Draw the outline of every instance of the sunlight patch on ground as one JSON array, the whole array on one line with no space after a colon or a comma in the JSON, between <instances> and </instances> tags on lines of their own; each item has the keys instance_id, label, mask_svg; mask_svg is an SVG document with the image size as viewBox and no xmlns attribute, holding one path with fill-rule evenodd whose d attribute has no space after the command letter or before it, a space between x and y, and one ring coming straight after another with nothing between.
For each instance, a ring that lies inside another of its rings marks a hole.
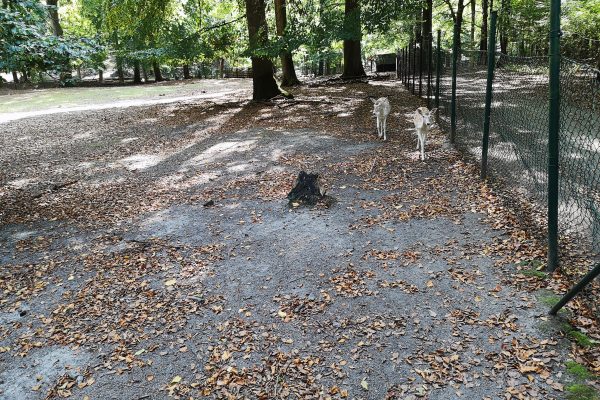
<instances>
[{"instance_id":1,"label":"sunlight patch on ground","mask_svg":"<svg viewBox=\"0 0 600 400\"><path fill-rule=\"evenodd\" d=\"M17 240L22 240L32 236L36 234L37 232L38 231L31 230L27 230L25 231L17 232L11 236Z\"/></svg>"},{"instance_id":2,"label":"sunlight patch on ground","mask_svg":"<svg viewBox=\"0 0 600 400\"><path fill-rule=\"evenodd\" d=\"M196 186L204 185L210 181L217 179L220 175L210 172L212 173L202 173L193 177L187 178L183 175L172 175L161 178L157 183L157 186L162 188L177 189L187 189Z\"/></svg>"},{"instance_id":3,"label":"sunlight patch on ground","mask_svg":"<svg viewBox=\"0 0 600 400\"><path fill-rule=\"evenodd\" d=\"M93 136L91 132L87 132L83 133L75 134L73 136L73 139L77 140L80 139L85 139L90 138Z\"/></svg>"},{"instance_id":4,"label":"sunlight patch on ground","mask_svg":"<svg viewBox=\"0 0 600 400\"><path fill-rule=\"evenodd\" d=\"M138 154L119 160L119 164L125 165L126 168L132 171L135 170L146 169L154 166L160 163L163 159L163 157L156 155L142 154Z\"/></svg>"},{"instance_id":5,"label":"sunlight patch on ground","mask_svg":"<svg viewBox=\"0 0 600 400\"><path fill-rule=\"evenodd\" d=\"M21 178L23 179L19 179L8 182L8 185L14 187L12 188L21 189L31 184L35 183L38 179L30 178Z\"/></svg>"},{"instance_id":6,"label":"sunlight patch on ground","mask_svg":"<svg viewBox=\"0 0 600 400\"><path fill-rule=\"evenodd\" d=\"M137 137L131 137L129 138L125 138L121 140L121 143L127 143L140 139Z\"/></svg>"},{"instance_id":7,"label":"sunlight patch on ground","mask_svg":"<svg viewBox=\"0 0 600 400\"><path fill-rule=\"evenodd\" d=\"M247 152L255 148L256 146L257 139L249 139L251 140L239 141L229 141L217 144L209 148L197 156L189 160L186 164L189 165L201 165L217 159L222 158L233 153L238 153Z\"/></svg>"}]
</instances>

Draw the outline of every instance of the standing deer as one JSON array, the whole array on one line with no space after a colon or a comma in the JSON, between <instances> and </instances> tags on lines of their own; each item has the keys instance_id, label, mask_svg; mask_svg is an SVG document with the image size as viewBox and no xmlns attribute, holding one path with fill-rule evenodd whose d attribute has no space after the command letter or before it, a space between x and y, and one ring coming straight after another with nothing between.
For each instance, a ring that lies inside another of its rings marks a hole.
<instances>
[{"instance_id":1,"label":"standing deer","mask_svg":"<svg viewBox=\"0 0 600 400\"><path fill-rule=\"evenodd\" d=\"M421 159L425 161L425 146L429 128L433 125L432 121L437 109L428 110L426 107L419 107L415 112L413 119L417 136L417 150L421 150Z\"/></svg>"},{"instance_id":2,"label":"standing deer","mask_svg":"<svg viewBox=\"0 0 600 400\"><path fill-rule=\"evenodd\" d=\"M371 99L374 105L373 113L377 119L377 129L378 137L381 138L383 137L384 141L387 140L386 133L386 126L387 118L391 110L390 104L387 98L383 97L376 100L372 98Z\"/></svg>"}]
</instances>

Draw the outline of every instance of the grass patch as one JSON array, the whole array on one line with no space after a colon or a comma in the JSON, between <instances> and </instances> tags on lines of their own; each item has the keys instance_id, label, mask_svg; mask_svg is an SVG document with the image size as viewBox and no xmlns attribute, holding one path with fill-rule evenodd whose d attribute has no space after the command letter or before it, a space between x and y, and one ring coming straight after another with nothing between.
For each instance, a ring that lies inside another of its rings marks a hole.
<instances>
[{"instance_id":1,"label":"grass patch","mask_svg":"<svg viewBox=\"0 0 600 400\"><path fill-rule=\"evenodd\" d=\"M595 389L587 385L578 383L566 386L566 395L568 400L600 400L598 393Z\"/></svg>"},{"instance_id":2,"label":"grass patch","mask_svg":"<svg viewBox=\"0 0 600 400\"><path fill-rule=\"evenodd\" d=\"M535 269L526 269L528 270L524 270L520 271L521 274L525 276L531 277L535 277L541 279L547 279L548 275L545 273L541 271L539 271Z\"/></svg>"},{"instance_id":3,"label":"grass patch","mask_svg":"<svg viewBox=\"0 0 600 400\"><path fill-rule=\"evenodd\" d=\"M545 268L546 264L543 261L535 259L533 260L527 260L521 261L516 265L518 265L522 267L529 267L530 270L533 270L538 271Z\"/></svg>"},{"instance_id":4,"label":"grass patch","mask_svg":"<svg viewBox=\"0 0 600 400\"><path fill-rule=\"evenodd\" d=\"M578 380L586 380L592 378L593 376L588 370L585 366L573 361L567 361L566 366L567 373L568 373L574 377Z\"/></svg>"},{"instance_id":5,"label":"grass patch","mask_svg":"<svg viewBox=\"0 0 600 400\"><path fill-rule=\"evenodd\" d=\"M563 323L561 327L565 334L580 345L582 347L591 347L596 345L596 342L591 339L585 334L577 330L567 323Z\"/></svg>"},{"instance_id":6,"label":"grass patch","mask_svg":"<svg viewBox=\"0 0 600 400\"><path fill-rule=\"evenodd\" d=\"M549 307L553 307L555 305L560 301L561 297L558 296L554 294L543 294L538 297L539 300L544 304Z\"/></svg>"}]
</instances>

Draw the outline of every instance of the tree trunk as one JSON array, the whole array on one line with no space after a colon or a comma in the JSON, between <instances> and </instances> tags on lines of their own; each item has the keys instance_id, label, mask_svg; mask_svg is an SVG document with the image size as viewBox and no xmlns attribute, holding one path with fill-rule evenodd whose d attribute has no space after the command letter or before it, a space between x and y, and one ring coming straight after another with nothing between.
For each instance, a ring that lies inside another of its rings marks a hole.
<instances>
[{"instance_id":1,"label":"tree trunk","mask_svg":"<svg viewBox=\"0 0 600 400\"><path fill-rule=\"evenodd\" d=\"M52 27L53 34L58 37L63 36L63 30L60 24L58 12L58 0L45 0L48 7L48 15L50 16Z\"/></svg>"},{"instance_id":2,"label":"tree trunk","mask_svg":"<svg viewBox=\"0 0 600 400\"><path fill-rule=\"evenodd\" d=\"M98 72L99 78L99 83L103 83L104 79L103 78L103 70L99 70Z\"/></svg>"},{"instance_id":3,"label":"tree trunk","mask_svg":"<svg viewBox=\"0 0 600 400\"><path fill-rule=\"evenodd\" d=\"M264 100L269 99L281 94L273 75L273 64L270 59L260 56L252 56L253 100ZM247 21L249 36L249 46L252 53L259 47L268 43L268 27L266 21L264 0L245 0Z\"/></svg>"},{"instance_id":4,"label":"tree trunk","mask_svg":"<svg viewBox=\"0 0 600 400\"><path fill-rule=\"evenodd\" d=\"M472 45L473 46L475 46L475 32L476 12L476 0L471 0L471 22L470 37Z\"/></svg>"},{"instance_id":5,"label":"tree trunk","mask_svg":"<svg viewBox=\"0 0 600 400\"><path fill-rule=\"evenodd\" d=\"M50 17L52 27L53 35L57 37L63 37L63 30L60 24L59 16L58 11L58 0L45 0L48 7L48 13ZM69 82L72 76L70 67L68 59L63 66L60 76L61 82Z\"/></svg>"},{"instance_id":6,"label":"tree trunk","mask_svg":"<svg viewBox=\"0 0 600 400\"><path fill-rule=\"evenodd\" d=\"M188 64L184 64L183 67L183 71L184 79L191 79L190 71L189 66Z\"/></svg>"},{"instance_id":7,"label":"tree trunk","mask_svg":"<svg viewBox=\"0 0 600 400\"><path fill-rule=\"evenodd\" d=\"M458 35L457 40L457 49L461 50L462 46L462 40L461 36L463 19L464 19L464 10L465 6L464 4L464 0L459 0L456 14L455 19L455 21L454 21L457 26Z\"/></svg>"},{"instance_id":8,"label":"tree trunk","mask_svg":"<svg viewBox=\"0 0 600 400\"><path fill-rule=\"evenodd\" d=\"M144 65L142 65L141 68L142 74L144 81L144 83L148 83L148 78L147 71Z\"/></svg>"},{"instance_id":9,"label":"tree trunk","mask_svg":"<svg viewBox=\"0 0 600 400\"><path fill-rule=\"evenodd\" d=\"M510 18L511 10L510 8L511 4L510 0L502 0L501 5L503 11L501 15L500 25L499 29L500 35L500 46L502 54L507 54L509 38L508 37L508 32L510 24Z\"/></svg>"},{"instance_id":10,"label":"tree trunk","mask_svg":"<svg viewBox=\"0 0 600 400\"><path fill-rule=\"evenodd\" d=\"M487 62L487 56L486 51L487 53L488 42L487 38L488 34L488 0L482 0L481 4L482 8L482 23L480 33L480 44L479 42L480 58L479 63L483 64ZM492 51L494 49L489 49Z\"/></svg>"},{"instance_id":11,"label":"tree trunk","mask_svg":"<svg viewBox=\"0 0 600 400\"><path fill-rule=\"evenodd\" d=\"M12 71L13 82L16 86L17 85L19 84L19 80L18 76L17 71Z\"/></svg>"},{"instance_id":12,"label":"tree trunk","mask_svg":"<svg viewBox=\"0 0 600 400\"><path fill-rule=\"evenodd\" d=\"M77 76L78 80L81 80L82 79L81 70L81 66L78 66L77 69Z\"/></svg>"},{"instance_id":13,"label":"tree trunk","mask_svg":"<svg viewBox=\"0 0 600 400\"><path fill-rule=\"evenodd\" d=\"M344 65L342 78L353 78L366 76L362 63L361 54L361 40L362 36L361 31L360 6L359 0L345 0L344 31L348 38L343 40L343 51Z\"/></svg>"},{"instance_id":14,"label":"tree trunk","mask_svg":"<svg viewBox=\"0 0 600 400\"><path fill-rule=\"evenodd\" d=\"M219 61L219 76L222 80L224 77L225 62L224 58L220 58Z\"/></svg>"},{"instance_id":15,"label":"tree trunk","mask_svg":"<svg viewBox=\"0 0 600 400\"><path fill-rule=\"evenodd\" d=\"M140 63L138 60L137 60L135 61L134 62L134 83L141 83Z\"/></svg>"},{"instance_id":16,"label":"tree trunk","mask_svg":"<svg viewBox=\"0 0 600 400\"><path fill-rule=\"evenodd\" d=\"M155 82L159 82L164 80L162 76L161 71L159 65L156 61L153 61L152 65L155 79Z\"/></svg>"},{"instance_id":17,"label":"tree trunk","mask_svg":"<svg viewBox=\"0 0 600 400\"><path fill-rule=\"evenodd\" d=\"M292 86L300 84L295 71L292 55L290 51L286 49L280 55L282 67L282 86ZM284 37L287 23L287 11L286 0L275 0L276 33L280 37Z\"/></svg>"},{"instance_id":18,"label":"tree trunk","mask_svg":"<svg viewBox=\"0 0 600 400\"><path fill-rule=\"evenodd\" d=\"M124 83L124 72L122 62L122 60L118 59L117 60L117 70L118 78L120 83Z\"/></svg>"}]
</instances>

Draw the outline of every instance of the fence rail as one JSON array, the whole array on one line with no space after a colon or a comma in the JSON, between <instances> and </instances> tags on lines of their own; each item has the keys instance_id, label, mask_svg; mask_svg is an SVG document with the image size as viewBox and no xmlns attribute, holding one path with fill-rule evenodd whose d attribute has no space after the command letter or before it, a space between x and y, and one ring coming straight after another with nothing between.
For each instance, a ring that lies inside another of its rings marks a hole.
<instances>
[{"instance_id":1,"label":"fence rail","mask_svg":"<svg viewBox=\"0 0 600 400\"><path fill-rule=\"evenodd\" d=\"M494 52L493 61L489 129L489 147L487 162L490 176L531 195L545 209L548 200L549 96L549 57L518 57ZM559 237L574 239L582 252L587 252L590 262L600 259L600 72L589 65L562 57L560 74L559 185L558 207ZM398 52L398 79L413 93L427 99L430 108L439 105L439 126L447 132L453 132L452 110L455 103L455 130L450 138L460 150L481 160L488 71L488 51L457 50L456 67L453 71L453 51L434 46L430 40L411 44ZM454 97L452 88L453 72L456 79L456 91ZM422 79L430 70L434 70L432 79ZM433 57L427 54L427 47L432 47Z\"/></svg>"}]
</instances>

